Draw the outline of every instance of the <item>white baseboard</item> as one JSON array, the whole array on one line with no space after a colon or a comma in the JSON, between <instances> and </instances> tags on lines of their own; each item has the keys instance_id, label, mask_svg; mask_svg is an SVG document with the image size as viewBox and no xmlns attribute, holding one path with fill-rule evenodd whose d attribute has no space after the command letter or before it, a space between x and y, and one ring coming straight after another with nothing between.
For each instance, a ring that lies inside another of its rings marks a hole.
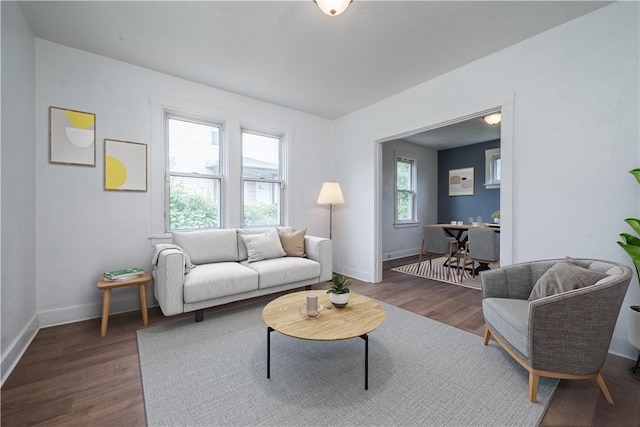
<instances>
[{"instance_id":1,"label":"white baseboard","mask_svg":"<svg viewBox=\"0 0 640 427\"><path fill-rule=\"evenodd\" d=\"M383 261L387 261L392 260L409 257L413 256L418 257L419 253L419 249L412 249L410 250L406 250L391 252L387 252L383 253ZM416 261L417 263L417 258Z\"/></svg>"},{"instance_id":2,"label":"white baseboard","mask_svg":"<svg viewBox=\"0 0 640 427\"><path fill-rule=\"evenodd\" d=\"M1 372L0 387L2 386L13 370L33 340L39 329L38 323L39 323L37 312L28 322L9 346L3 351L1 365Z\"/></svg>"},{"instance_id":3,"label":"white baseboard","mask_svg":"<svg viewBox=\"0 0 640 427\"><path fill-rule=\"evenodd\" d=\"M39 313L40 328L55 326L87 320L91 319L100 318L102 314L102 302L95 302L95 303L52 310L43 311ZM113 315L133 311L140 310L139 300L136 292L135 296L130 296L123 298L112 298L109 313ZM154 297L148 294L147 305L148 308L157 306L157 302ZM116 292L112 292L112 297L116 296Z\"/></svg>"}]
</instances>

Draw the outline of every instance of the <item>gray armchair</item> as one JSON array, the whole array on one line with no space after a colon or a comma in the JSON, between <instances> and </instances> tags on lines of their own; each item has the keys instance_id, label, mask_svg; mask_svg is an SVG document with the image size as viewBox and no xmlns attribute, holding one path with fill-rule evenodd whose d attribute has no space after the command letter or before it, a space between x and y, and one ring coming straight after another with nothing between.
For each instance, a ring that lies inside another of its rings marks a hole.
<instances>
[{"instance_id":1,"label":"gray armchair","mask_svg":"<svg viewBox=\"0 0 640 427\"><path fill-rule=\"evenodd\" d=\"M600 373L606 357L617 318L633 272L625 265L606 261L587 259L537 261L513 265L481 273L483 300L482 304L486 327L484 345L492 338L511 356L529 372L529 401L536 402L539 376L565 379L595 379L608 402L613 405L613 400Z\"/></svg>"},{"instance_id":2,"label":"gray armchair","mask_svg":"<svg viewBox=\"0 0 640 427\"><path fill-rule=\"evenodd\" d=\"M429 266L432 267L432 259L446 255L448 258L447 262L448 268L448 273L447 280L449 280L451 275L451 270L453 263L453 256L456 255L456 267L459 262L458 241L453 237L447 236L445 231L442 227L434 226L427 226L423 228L423 240L418 262L420 264L422 261L423 256L427 256L429 260Z\"/></svg>"}]
</instances>

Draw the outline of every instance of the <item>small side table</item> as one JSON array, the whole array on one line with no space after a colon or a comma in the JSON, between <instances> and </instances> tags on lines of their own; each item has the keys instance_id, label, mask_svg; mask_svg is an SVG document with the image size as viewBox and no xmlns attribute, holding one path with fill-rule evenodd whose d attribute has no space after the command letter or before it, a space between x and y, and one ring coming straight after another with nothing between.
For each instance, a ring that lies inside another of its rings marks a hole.
<instances>
[{"instance_id":1,"label":"small side table","mask_svg":"<svg viewBox=\"0 0 640 427\"><path fill-rule=\"evenodd\" d=\"M107 281L101 276L97 283L97 288L104 291L103 298L102 316L101 325L101 336L104 337L107 333L108 321L111 298L111 289L137 285L138 287L143 323L144 327L148 325L148 317L146 299L146 284L151 281L152 278L150 272L146 272L141 276L124 281Z\"/></svg>"}]
</instances>

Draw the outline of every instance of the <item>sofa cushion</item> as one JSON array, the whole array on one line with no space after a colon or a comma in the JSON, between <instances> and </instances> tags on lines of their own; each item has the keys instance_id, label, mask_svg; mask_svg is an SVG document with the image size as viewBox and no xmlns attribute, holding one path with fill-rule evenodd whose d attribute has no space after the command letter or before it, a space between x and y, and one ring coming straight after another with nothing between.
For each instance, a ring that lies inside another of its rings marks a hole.
<instances>
[{"instance_id":1,"label":"sofa cushion","mask_svg":"<svg viewBox=\"0 0 640 427\"><path fill-rule=\"evenodd\" d=\"M264 233L271 228L257 228L255 229L237 229L238 261L243 261L248 259L247 247L242 238L242 236L248 235L259 234ZM282 227L279 229L287 231L291 231L291 227Z\"/></svg>"},{"instance_id":2,"label":"sofa cushion","mask_svg":"<svg viewBox=\"0 0 640 427\"><path fill-rule=\"evenodd\" d=\"M555 264L541 276L534 286L529 297L529 301L584 287L593 285L600 280L608 276L606 273L601 272L581 267L571 262L562 261Z\"/></svg>"},{"instance_id":3,"label":"sofa cushion","mask_svg":"<svg viewBox=\"0 0 640 427\"><path fill-rule=\"evenodd\" d=\"M278 234L275 228L259 234L245 235L241 236L247 249L248 258L248 262L253 262L286 256L286 254L282 247Z\"/></svg>"},{"instance_id":4,"label":"sofa cushion","mask_svg":"<svg viewBox=\"0 0 640 427\"><path fill-rule=\"evenodd\" d=\"M488 324L510 344L523 355L527 358L530 358L528 331L529 301L520 299L504 298L486 298L482 300L483 315L487 324Z\"/></svg>"},{"instance_id":5,"label":"sofa cushion","mask_svg":"<svg viewBox=\"0 0 640 427\"><path fill-rule=\"evenodd\" d=\"M259 274L259 287L260 289L292 283L305 280L317 279L320 275L321 267L318 262L306 258L294 257L279 258L250 263L246 262L241 263Z\"/></svg>"},{"instance_id":6,"label":"sofa cushion","mask_svg":"<svg viewBox=\"0 0 640 427\"><path fill-rule=\"evenodd\" d=\"M305 236L307 228L300 230L296 231L286 230L278 228L278 235L283 248L287 256L300 257L306 257L305 248Z\"/></svg>"},{"instance_id":7,"label":"sofa cushion","mask_svg":"<svg viewBox=\"0 0 640 427\"><path fill-rule=\"evenodd\" d=\"M255 271L244 266L236 262L218 262L220 263L203 264L192 270L190 274L185 276L184 293L184 303L193 303L215 298L246 292L258 289L258 275Z\"/></svg>"},{"instance_id":8,"label":"sofa cushion","mask_svg":"<svg viewBox=\"0 0 640 427\"><path fill-rule=\"evenodd\" d=\"M235 229L222 229L218 230L211 230L180 232L173 232L173 243L179 246L189 255L191 262L197 265L217 262L236 261L238 256L237 238Z\"/></svg>"}]
</instances>

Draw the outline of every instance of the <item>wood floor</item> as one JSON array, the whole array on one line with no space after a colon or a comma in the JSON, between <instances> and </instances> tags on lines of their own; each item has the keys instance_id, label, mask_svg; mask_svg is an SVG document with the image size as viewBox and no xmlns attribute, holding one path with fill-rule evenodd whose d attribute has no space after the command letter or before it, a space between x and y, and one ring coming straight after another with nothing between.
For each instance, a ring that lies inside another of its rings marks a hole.
<instances>
[{"instance_id":1,"label":"wood floor","mask_svg":"<svg viewBox=\"0 0 640 427\"><path fill-rule=\"evenodd\" d=\"M142 426L146 424L135 331L141 327L140 311L110 317L108 335L100 338L100 319L41 329L27 351L1 389L1 423L2 427L41 425L70 426ZM640 426L640 383L627 372L633 361L609 354L602 373L616 404L609 406L594 380L580 381L562 381L541 424L541 426ZM372 284L354 281L352 290L420 314L478 335L478 345L482 345L483 324L480 291L441 283L394 272L388 269L414 260L386 261L382 283ZM150 325L173 321L192 314L165 318L156 307L149 310ZM225 310L224 306L210 310ZM274 297L264 297L265 302Z\"/></svg>"}]
</instances>

